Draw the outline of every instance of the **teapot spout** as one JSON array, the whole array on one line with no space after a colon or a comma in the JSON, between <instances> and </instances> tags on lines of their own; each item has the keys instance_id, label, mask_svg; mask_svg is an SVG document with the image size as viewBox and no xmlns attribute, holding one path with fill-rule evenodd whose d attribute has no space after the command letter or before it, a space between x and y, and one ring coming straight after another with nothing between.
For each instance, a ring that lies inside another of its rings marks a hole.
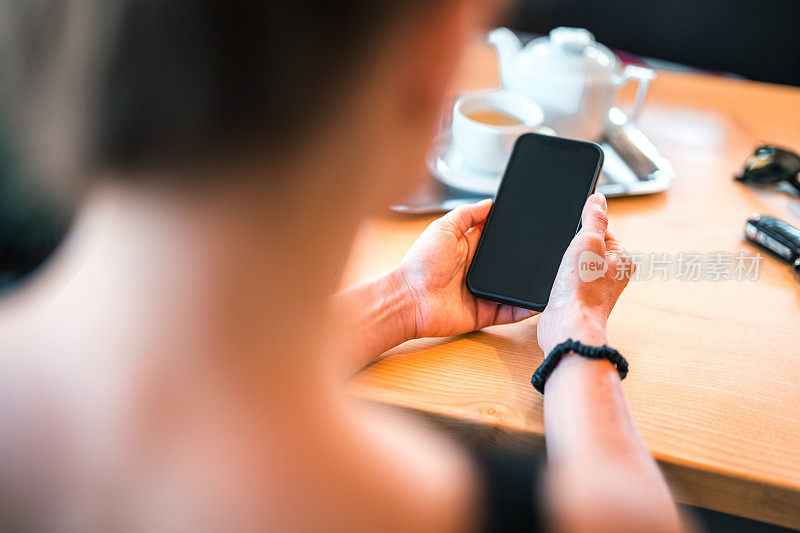
<instances>
[{"instance_id":1,"label":"teapot spout","mask_svg":"<svg viewBox=\"0 0 800 533\"><path fill-rule=\"evenodd\" d=\"M494 46L497 50L499 61L499 71L502 84L506 88L511 78L515 62L517 55L521 49L521 43L517 36L508 28L502 27L491 31L488 35L487 42Z\"/></svg>"}]
</instances>

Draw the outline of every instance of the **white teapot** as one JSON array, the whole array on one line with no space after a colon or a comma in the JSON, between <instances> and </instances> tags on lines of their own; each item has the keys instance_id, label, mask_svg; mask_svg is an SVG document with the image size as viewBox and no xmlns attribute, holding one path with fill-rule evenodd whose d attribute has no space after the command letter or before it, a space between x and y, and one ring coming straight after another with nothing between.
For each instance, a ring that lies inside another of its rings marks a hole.
<instances>
[{"instance_id":1,"label":"white teapot","mask_svg":"<svg viewBox=\"0 0 800 533\"><path fill-rule=\"evenodd\" d=\"M504 88L525 95L541 106L545 115L545 125L554 129L559 135L587 140L598 140L604 132L610 110L614 104L618 89L631 80L636 80L639 84L634 104L626 119L627 123L634 123L642 107L650 82L655 76L654 70L628 65L619 73L620 62L608 48L596 42L593 35L586 29L560 27L552 30L549 36L533 40L523 48L517 36L507 28L494 29L488 36L488 42L496 47L499 58L500 76Z\"/></svg>"}]
</instances>

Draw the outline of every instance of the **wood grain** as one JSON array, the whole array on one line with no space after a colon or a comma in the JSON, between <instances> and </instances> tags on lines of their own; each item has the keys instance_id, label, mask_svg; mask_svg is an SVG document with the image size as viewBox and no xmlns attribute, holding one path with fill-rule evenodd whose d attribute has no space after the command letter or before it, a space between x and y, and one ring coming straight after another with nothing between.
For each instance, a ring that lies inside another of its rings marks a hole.
<instances>
[{"instance_id":1,"label":"wood grain","mask_svg":"<svg viewBox=\"0 0 800 533\"><path fill-rule=\"evenodd\" d=\"M681 501L800 529L800 282L787 265L764 256L757 281L695 281L643 279L633 281L620 300L609 322L609 338L628 358L632 369L624 385L638 427ZM758 141L762 140L800 149L800 89L692 74L659 72L641 119L641 127L676 167L677 179L669 191L653 196L610 200L610 225L630 251L639 253L722 252L756 254L742 239L743 223L751 213L771 214L800 226L800 201L783 193L744 187L731 179ZM543 357L536 340L536 319L449 339L423 339L407 343L386 354L352 380L351 388L358 397L423 412L439 418L466 422L528 442L541 454L543 433L541 399L529 385L530 376ZM366 221L354 242L340 284L345 286L394 266L431 218L387 215ZM477 45L466 57L455 90L497 85L495 58L491 50ZM628 101L633 94L626 89L621 98Z\"/></svg>"}]
</instances>

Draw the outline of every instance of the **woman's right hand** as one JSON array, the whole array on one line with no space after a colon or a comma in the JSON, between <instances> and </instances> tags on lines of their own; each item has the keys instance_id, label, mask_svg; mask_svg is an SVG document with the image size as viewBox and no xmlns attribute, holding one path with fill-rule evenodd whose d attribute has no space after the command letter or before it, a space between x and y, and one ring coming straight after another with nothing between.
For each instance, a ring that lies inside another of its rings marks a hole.
<instances>
[{"instance_id":1,"label":"woman's right hand","mask_svg":"<svg viewBox=\"0 0 800 533\"><path fill-rule=\"evenodd\" d=\"M540 316L537 327L538 341L545 355L557 345L569 338L590 345L607 344L606 321L618 298L626 286L635 268L628 253L608 229L607 206L605 197L598 192L588 198L582 213L582 227L573 239L563 258L546 308Z\"/></svg>"}]
</instances>

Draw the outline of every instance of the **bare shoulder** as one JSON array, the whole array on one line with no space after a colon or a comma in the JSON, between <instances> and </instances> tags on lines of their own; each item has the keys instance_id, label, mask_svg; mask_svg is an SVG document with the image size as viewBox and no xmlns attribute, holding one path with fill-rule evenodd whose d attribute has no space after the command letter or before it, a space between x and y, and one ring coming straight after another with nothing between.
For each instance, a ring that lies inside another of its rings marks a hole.
<instances>
[{"instance_id":1,"label":"bare shoulder","mask_svg":"<svg viewBox=\"0 0 800 533\"><path fill-rule=\"evenodd\" d=\"M389 486L394 493L386 494L387 499L396 502L397 506L394 510L402 519L412 521L402 525L416 531L461 531L474 529L479 509L479 490L476 472L465 451L445 435L436 431L422 420L408 413L365 405L359 407L363 417L364 431L367 435L363 446L375 449L376 458L380 454L381 468L369 471L375 477L370 480L377 488ZM387 478L394 481L386 482Z\"/></svg>"},{"instance_id":2,"label":"bare shoulder","mask_svg":"<svg viewBox=\"0 0 800 533\"><path fill-rule=\"evenodd\" d=\"M433 531L462 531L474 529L478 519L479 488L475 473L467 456L456 444L409 415L359 404L353 408L335 436L330 436L317 459L325 471L315 483L318 490L309 500L310 508L323 513L329 530Z\"/></svg>"}]
</instances>

